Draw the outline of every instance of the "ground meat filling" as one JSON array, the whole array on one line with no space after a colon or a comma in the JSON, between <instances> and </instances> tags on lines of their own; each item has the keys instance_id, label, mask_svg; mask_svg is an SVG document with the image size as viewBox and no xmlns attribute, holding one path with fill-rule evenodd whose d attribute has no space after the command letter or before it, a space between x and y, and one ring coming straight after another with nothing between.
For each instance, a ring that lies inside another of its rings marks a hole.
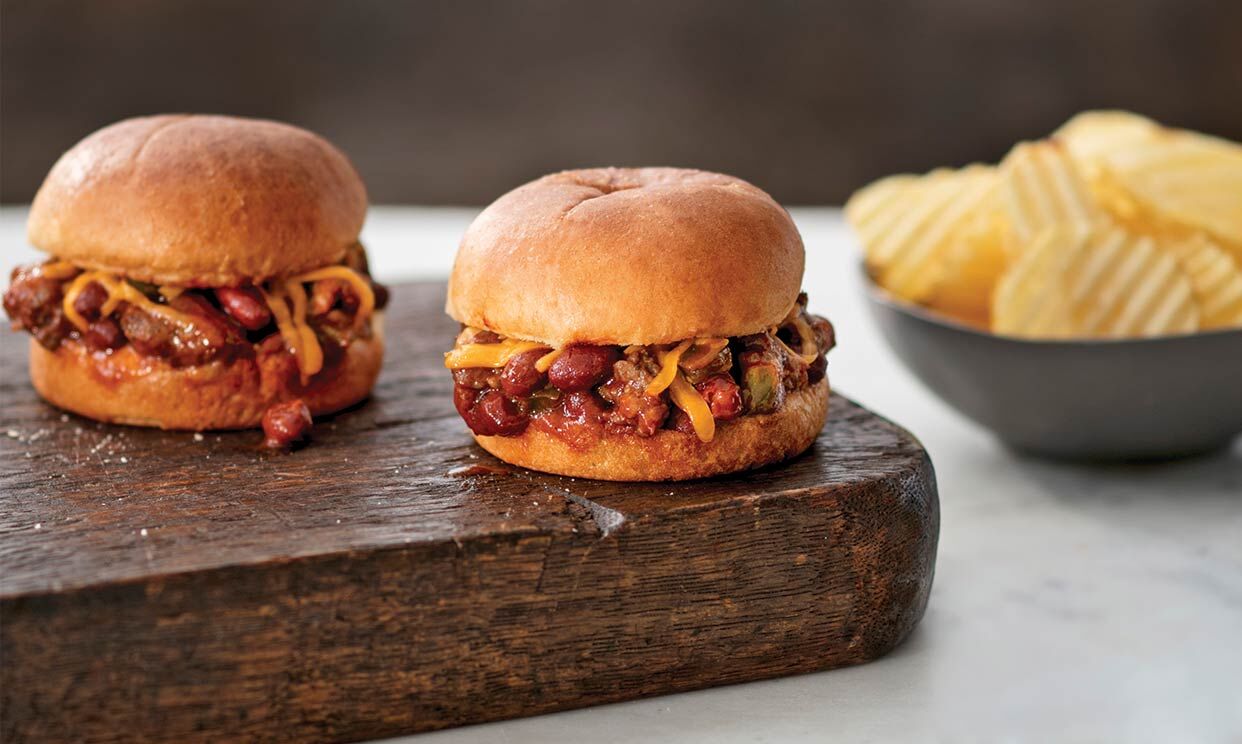
<instances>
[{"instance_id":1,"label":"ground meat filling","mask_svg":"<svg viewBox=\"0 0 1242 744\"><path fill-rule=\"evenodd\" d=\"M28 330L42 346L54 351L62 343L81 343L92 351L109 352L129 345L140 354L164 359L177 368L255 356L271 337L281 338L272 314L259 289L253 286L185 289L169 297L158 287L129 280L130 285L155 302L188 317L192 322L184 326L123 300L105 317L102 312L108 299L108 290L93 280L77 295L72 308L89 324L84 331L66 318L63 303L66 289L78 272L47 271L61 263L52 260L45 264L15 268L2 302L15 330ZM340 352L354 338L371 336L371 324L354 322L360 302L346 281L330 278L307 283L307 323L314 331L324 351L325 363L344 355ZM369 279L364 249L356 243L348 253L344 265ZM371 281L377 311L387 303L388 292L382 285Z\"/></svg>"},{"instance_id":2,"label":"ground meat filling","mask_svg":"<svg viewBox=\"0 0 1242 744\"><path fill-rule=\"evenodd\" d=\"M544 372L535 365L551 351L545 347L524 350L509 357L502 367L470 366L453 370L455 406L463 419L476 435L515 436L531 426L554 433L572 445L586 446L605 434L652 436L665 429L695 434L690 417L673 403L669 389L652 396L647 391L663 368L657 355L673 347L574 345L561 350ZM696 340L681 354L678 373L701 395L716 422L727 422L746 415L778 412L789 394L822 381L826 372L826 352L836 344L833 327L826 319L806 313L806 294L800 295L793 311L781 325L762 333L737 338ZM505 339L489 331L464 328L456 345L499 343Z\"/></svg>"}]
</instances>

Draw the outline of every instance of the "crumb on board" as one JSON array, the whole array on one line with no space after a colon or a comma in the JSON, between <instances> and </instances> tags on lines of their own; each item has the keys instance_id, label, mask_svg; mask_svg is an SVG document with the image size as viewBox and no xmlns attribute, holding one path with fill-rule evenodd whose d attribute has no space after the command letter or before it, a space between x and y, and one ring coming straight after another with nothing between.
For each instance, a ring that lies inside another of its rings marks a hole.
<instances>
[{"instance_id":1,"label":"crumb on board","mask_svg":"<svg viewBox=\"0 0 1242 744\"><path fill-rule=\"evenodd\" d=\"M200 442L204 441L204 435L200 432L195 432L193 435L193 440L196 442Z\"/></svg>"},{"instance_id":2,"label":"crumb on board","mask_svg":"<svg viewBox=\"0 0 1242 744\"><path fill-rule=\"evenodd\" d=\"M140 531L140 535L143 537L147 537L148 535L148 529L143 527Z\"/></svg>"}]
</instances>

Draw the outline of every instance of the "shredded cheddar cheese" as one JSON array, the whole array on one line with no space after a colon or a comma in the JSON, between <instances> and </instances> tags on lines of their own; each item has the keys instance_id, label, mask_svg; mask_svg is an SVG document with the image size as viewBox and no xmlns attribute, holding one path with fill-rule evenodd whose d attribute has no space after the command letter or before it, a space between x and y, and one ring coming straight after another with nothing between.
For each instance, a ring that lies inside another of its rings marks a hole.
<instances>
[{"instance_id":1,"label":"shredded cheddar cheese","mask_svg":"<svg viewBox=\"0 0 1242 744\"><path fill-rule=\"evenodd\" d=\"M715 419L707 403L699 392L686 380L682 374L677 373L669 387L670 397L675 405L687 414L698 438L705 443L710 442L714 439L715 429Z\"/></svg>"},{"instance_id":2,"label":"shredded cheddar cheese","mask_svg":"<svg viewBox=\"0 0 1242 744\"><path fill-rule=\"evenodd\" d=\"M90 324L79 314L74 306L77 298L87 285L93 282L100 284L109 295L100 311L103 316L111 315L122 301L138 306L148 313L162 317L183 328L193 331L196 326L192 318L167 306L152 301L144 294L124 280L100 271L86 271L76 277L65 291L62 306L65 315L81 332L86 332Z\"/></svg>"},{"instance_id":3,"label":"shredded cheddar cheese","mask_svg":"<svg viewBox=\"0 0 1242 744\"><path fill-rule=\"evenodd\" d=\"M269 289L259 288L260 293L271 311L278 330L287 347L294 355L303 384L322 369L323 353L317 338L306 323L306 298L305 291L300 283L291 280L279 283L272 283ZM290 301L294 304L291 310Z\"/></svg>"},{"instance_id":4,"label":"shredded cheddar cheese","mask_svg":"<svg viewBox=\"0 0 1242 744\"><path fill-rule=\"evenodd\" d=\"M60 260L43 264L38 267L39 274L50 279L67 279L73 276L79 271L78 267L67 261Z\"/></svg>"},{"instance_id":5,"label":"shredded cheddar cheese","mask_svg":"<svg viewBox=\"0 0 1242 744\"><path fill-rule=\"evenodd\" d=\"M337 279L349 283L359 300L359 307L355 317L355 328L359 327L373 312L375 303L374 294L369 282L356 272L344 266L331 266L311 271L291 278L285 282L310 283L324 279Z\"/></svg>"},{"instance_id":6,"label":"shredded cheddar cheese","mask_svg":"<svg viewBox=\"0 0 1242 744\"><path fill-rule=\"evenodd\" d=\"M710 365L728 345L728 338L697 338L691 345L685 354L681 357L679 364L683 369L690 370L698 369Z\"/></svg>"},{"instance_id":7,"label":"shredded cheddar cheese","mask_svg":"<svg viewBox=\"0 0 1242 744\"><path fill-rule=\"evenodd\" d=\"M355 329L361 326L374 312L374 293L367 279L346 266L329 266L282 280L273 280L266 289L260 288L285 343L295 356L303 384L311 377L322 370L324 361L323 349L315 333L306 320L308 300L304 285L326 279L338 279L348 283L359 300L359 305L354 318Z\"/></svg>"},{"instance_id":8,"label":"shredded cheddar cheese","mask_svg":"<svg viewBox=\"0 0 1242 744\"><path fill-rule=\"evenodd\" d=\"M715 432L715 419L706 401L694 386L685 379L678 369L678 360L691 343L688 339L671 350L657 354L662 366L660 373L645 391L649 395L657 395L667 389L674 404L688 415L698 438L705 443L713 440ZM671 379L655 393L651 392L667 373Z\"/></svg>"},{"instance_id":9,"label":"shredded cheddar cheese","mask_svg":"<svg viewBox=\"0 0 1242 744\"><path fill-rule=\"evenodd\" d=\"M683 353L690 347L692 340L685 340L671 350L660 354L661 370L647 387L644 393L649 396L657 396L669 388L677 374L680 359Z\"/></svg>"},{"instance_id":10,"label":"shredded cheddar cheese","mask_svg":"<svg viewBox=\"0 0 1242 744\"><path fill-rule=\"evenodd\" d=\"M801 353L794 350L778 336L779 328L774 326L768 332L784 350L792 357L799 358L807 364L813 363L818 355L818 347L810 328L800 318L792 319L801 339L803 347L814 349L812 353Z\"/></svg>"},{"instance_id":11,"label":"shredded cheddar cheese","mask_svg":"<svg viewBox=\"0 0 1242 744\"><path fill-rule=\"evenodd\" d=\"M817 340L812 330L805 320L801 316L797 316L793 321L801 339L801 347L805 350L810 349L809 353L805 351L799 355L808 364L814 363L819 353Z\"/></svg>"},{"instance_id":12,"label":"shredded cheddar cheese","mask_svg":"<svg viewBox=\"0 0 1242 744\"><path fill-rule=\"evenodd\" d=\"M367 279L346 266L330 266L282 280L274 280L259 290L272 313L282 338L296 358L303 383L323 368L324 353L314 331L307 322L308 297L303 285L324 279L338 279L348 283L360 302L354 320L356 329L374 312L374 293ZM77 275L65 290L62 308L66 317L82 332L88 331L89 324L74 306L79 295L92 281L100 284L109 295L99 311L105 316L112 314L121 302L127 302L190 331L195 329L194 317L152 300L122 278L100 271L86 271ZM79 270L71 264L60 261L43 265L40 270L51 278L68 278ZM185 292L185 287L163 285L158 288L161 295L170 302Z\"/></svg>"},{"instance_id":13,"label":"shredded cheddar cheese","mask_svg":"<svg viewBox=\"0 0 1242 744\"><path fill-rule=\"evenodd\" d=\"M513 357L530 350L549 348L546 344L512 339L506 339L496 343L471 343L465 344L445 353L445 367L451 369L480 368L503 368Z\"/></svg>"}]
</instances>

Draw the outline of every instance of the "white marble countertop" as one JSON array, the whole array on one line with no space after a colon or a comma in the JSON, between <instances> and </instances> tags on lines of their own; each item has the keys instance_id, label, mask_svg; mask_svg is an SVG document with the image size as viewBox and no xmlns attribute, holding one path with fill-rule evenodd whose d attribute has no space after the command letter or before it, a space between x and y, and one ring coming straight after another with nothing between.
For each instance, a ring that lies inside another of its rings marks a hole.
<instances>
[{"instance_id":1,"label":"white marble countertop","mask_svg":"<svg viewBox=\"0 0 1242 744\"><path fill-rule=\"evenodd\" d=\"M891 655L864 666L444 731L418 738L430 742L680 742L925 741L966 742L1242 742L1242 442L1215 456L1157 465L1091 467L1047 463L1015 456L922 388L889 351L864 313L856 269L857 250L836 209L793 209L808 248L806 286L812 309L833 320L840 342L830 358L830 376L836 388L911 430L929 449L938 475L943 521L935 583L926 617L910 639ZM384 281L446 276L458 238L476 209L376 207L363 234L375 273ZM0 207L0 238L4 267L37 257L23 239L24 209Z\"/></svg>"}]
</instances>

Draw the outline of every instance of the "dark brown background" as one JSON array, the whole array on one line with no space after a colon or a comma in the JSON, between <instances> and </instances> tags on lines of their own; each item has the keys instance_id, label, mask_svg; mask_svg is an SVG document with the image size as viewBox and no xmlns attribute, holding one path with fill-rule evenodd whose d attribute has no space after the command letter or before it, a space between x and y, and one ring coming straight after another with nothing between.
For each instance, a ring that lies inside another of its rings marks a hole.
<instances>
[{"instance_id":1,"label":"dark brown background","mask_svg":"<svg viewBox=\"0 0 1242 744\"><path fill-rule=\"evenodd\" d=\"M1242 3L1228 0L1141 0L1107 3L968 0L849 2L694 0L472 2L301 1L3 0L0 88L0 200L27 201L57 154L91 130L120 117L177 109L278 117L315 129L341 145L358 163L376 202L483 203L522 180L552 169L591 164L681 164L724 170L752 179L789 203L839 202L860 183L887 172L999 157L1013 140L1044 134L1077 109L1101 106L1129 107L1172 122L1242 140Z\"/></svg>"}]
</instances>

